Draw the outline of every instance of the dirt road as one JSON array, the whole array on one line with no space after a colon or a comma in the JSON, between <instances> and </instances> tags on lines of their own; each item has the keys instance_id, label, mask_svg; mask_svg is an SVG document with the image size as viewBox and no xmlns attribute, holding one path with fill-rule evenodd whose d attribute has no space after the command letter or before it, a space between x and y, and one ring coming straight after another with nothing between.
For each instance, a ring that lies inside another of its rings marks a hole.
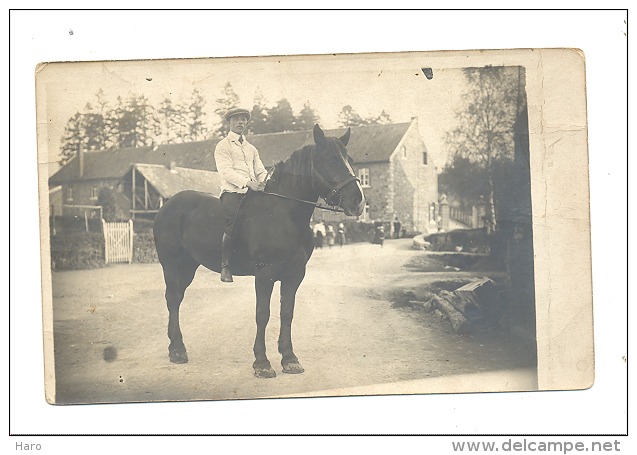
<instances>
[{"instance_id":1,"label":"dirt road","mask_svg":"<svg viewBox=\"0 0 637 455\"><path fill-rule=\"evenodd\" d=\"M217 274L201 268L187 292L181 311L181 325L190 363L176 366L168 361L167 312L165 307L162 271L159 264L112 265L102 269L53 273L53 290L56 379L56 402L63 403L238 399L281 396L340 395L489 390L518 390L534 388L534 369L529 363L528 346L499 333L455 335L446 322L431 314L392 306L391 296L393 292L452 277L469 279L475 275L471 272L416 272L405 267L410 260L426 253L411 250L411 240L391 240L383 245L360 244L316 251L310 262L305 280L299 289L293 327L294 349L306 371L301 375L282 374L276 345L279 326L278 284L273 295L271 316L266 339L269 357L277 374L275 379L256 379L252 372L252 347L255 335L253 278L239 276L232 285L221 284Z\"/></svg>"}]
</instances>

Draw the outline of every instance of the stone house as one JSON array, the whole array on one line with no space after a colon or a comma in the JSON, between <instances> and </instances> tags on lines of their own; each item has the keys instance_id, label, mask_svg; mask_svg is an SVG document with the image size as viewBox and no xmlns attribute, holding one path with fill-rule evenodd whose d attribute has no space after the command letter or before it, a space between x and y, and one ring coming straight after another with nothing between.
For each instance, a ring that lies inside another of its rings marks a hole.
<instances>
[{"instance_id":1,"label":"stone house","mask_svg":"<svg viewBox=\"0 0 637 455\"><path fill-rule=\"evenodd\" d=\"M102 151L80 152L49 178L49 187L59 188L63 207L96 206L101 188L110 188L123 212L130 218L141 217L152 218L162 204L175 193L184 189L194 189L219 194L219 180L213 155L218 139L180 144L166 144L155 147L126 148ZM417 119L413 118L411 122L383 125L353 126L348 151L354 162L354 169L361 181L367 202L361 221L391 221L396 217L408 232L425 232L435 228L438 194L438 185L436 168L419 133ZM287 158L293 151L313 142L312 131L300 131L254 135L246 137L259 151L262 160L267 168ZM344 215L316 210L315 218L336 221ZM339 136L346 132L344 128L326 130L327 136ZM61 213L61 208L54 206L55 213Z\"/></svg>"}]
</instances>

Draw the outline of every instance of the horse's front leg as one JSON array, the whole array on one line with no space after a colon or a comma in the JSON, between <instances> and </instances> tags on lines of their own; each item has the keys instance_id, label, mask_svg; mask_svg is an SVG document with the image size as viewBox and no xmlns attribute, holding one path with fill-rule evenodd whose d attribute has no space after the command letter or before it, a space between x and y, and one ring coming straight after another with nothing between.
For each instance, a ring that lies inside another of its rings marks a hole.
<instances>
[{"instance_id":1,"label":"horse's front leg","mask_svg":"<svg viewBox=\"0 0 637 455\"><path fill-rule=\"evenodd\" d=\"M281 303L280 318L281 322L280 333L278 343L278 349L282 356L281 362L284 373L297 374L303 373L304 370L293 351L291 335L291 328L294 311L296 293L305 274L305 267L302 267L289 274L281 280Z\"/></svg>"},{"instance_id":2,"label":"horse's front leg","mask_svg":"<svg viewBox=\"0 0 637 455\"><path fill-rule=\"evenodd\" d=\"M256 303L256 315L257 331L254 346L254 350L255 360L253 364L254 372L255 376L259 378L272 378L276 376L266 355L265 334L270 315L270 301L274 283L273 275L267 268L263 268L255 273Z\"/></svg>"}]
</instances>

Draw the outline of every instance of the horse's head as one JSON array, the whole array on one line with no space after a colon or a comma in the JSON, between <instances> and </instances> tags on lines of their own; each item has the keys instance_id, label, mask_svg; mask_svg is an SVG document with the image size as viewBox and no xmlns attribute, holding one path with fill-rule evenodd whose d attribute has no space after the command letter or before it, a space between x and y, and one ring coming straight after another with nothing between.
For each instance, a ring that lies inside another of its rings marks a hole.
<instances>
[{"instance_id":1,"label":"horse's head","mask_svg":"<svg viewBox=\"0 0 637 455\"><path fill-rule=\"evenodd\" d=\"M324 133L317 123L314 128L313 134L316 147L312 156L312 177L319 193L329 204L340 206L348 216L360 216L364 208L364 195L359 180L354 173L351 165L352 161L348 154L346 147L350 137L350 129L340 138L325 137Z\"/></svg>"}]
</instances>

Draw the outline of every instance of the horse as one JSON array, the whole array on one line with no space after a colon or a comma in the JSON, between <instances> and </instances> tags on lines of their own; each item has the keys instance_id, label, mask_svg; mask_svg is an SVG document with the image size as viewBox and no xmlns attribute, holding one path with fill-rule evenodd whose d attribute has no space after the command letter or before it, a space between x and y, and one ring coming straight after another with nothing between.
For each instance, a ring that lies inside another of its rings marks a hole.
<instances>
[{"instance_id":1,"label":"horse","mask_svg":"<svg viewBox=\"0 0 637 455\"><path fill-rule=\"evenodd\" d=\"M350 216L361 216L365 204L362 187L352 168L352 162L346 148L350 138L350 128L341 138L327 137L317 123L312 131L315 144L294 151L288 159L277 163L271 171L263 192L248 191L242 202L234 225L235 251L232 269L234 276L255 276L256 306L256 335L254 345L254 375L259 378L272 378L276 375L266 354L265 334L270 315L270 301L275 281L280 281L280 330L278 345L283 373L303 374L303 368L293 350L291 328L297 290L305 276L307 263L314 249L310 219L320 197ZM189 362L179 323L179 310L186 290L200 265L218 273L221 269L221 246L224 229L224 216L220 199L208 193L187 190L176 194L165 203L156 215L153 230L157 254L163 270L165 285L165 297L169 314L168 331L170 361L177 364Z\"/></svg>"}]
</instances>

